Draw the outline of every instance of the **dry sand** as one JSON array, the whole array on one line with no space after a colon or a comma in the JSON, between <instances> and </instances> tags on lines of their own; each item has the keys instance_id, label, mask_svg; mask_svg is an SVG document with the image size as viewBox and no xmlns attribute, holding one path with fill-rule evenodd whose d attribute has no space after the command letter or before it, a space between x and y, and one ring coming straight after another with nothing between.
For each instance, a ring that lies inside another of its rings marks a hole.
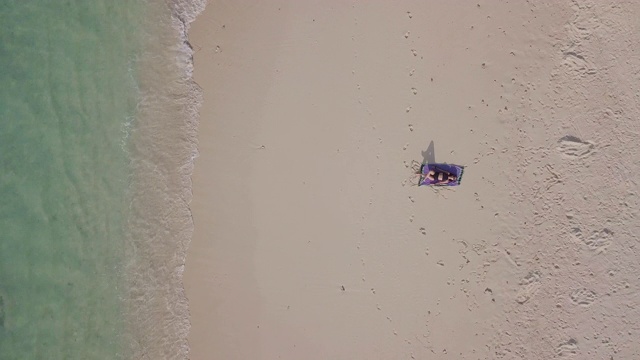
<instances>
[{"instance_id":1,"label":"dry sand","mask_svg":"<svg viewBox=\"0 0 640 360\"><path fill-rule=\"evenodd\" d=\"M572 356L577 359L640 359L639 261L638 136L640 57L635 53L640 39L640 3L611 1L460 2L456 1L212 1L191 29L196 80L205 91L199 130L199 156L194 170L192 211L196 228L184 274L191 315L190 359L548 359ZM409 185L411 160L434 160L468 165L461 187L439 190Z\"/></svg>"}]
</instances>

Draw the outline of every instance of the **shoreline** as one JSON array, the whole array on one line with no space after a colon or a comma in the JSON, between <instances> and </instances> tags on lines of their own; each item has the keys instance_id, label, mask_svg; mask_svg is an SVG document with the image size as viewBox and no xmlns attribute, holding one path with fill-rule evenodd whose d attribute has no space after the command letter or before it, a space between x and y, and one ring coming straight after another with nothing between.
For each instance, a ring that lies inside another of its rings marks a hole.
<instances>
[{"instance_id":1,"label":"shoreline","mask_svg":"<svg viewBox=\"0 0 640 360\"><path fill-rule=\"evenodd\" d=\"M138 358L188 358L189 311L182 278L187 249L193 233L193 226L189 204L191 196L191 174L197 149L198 108L201 102L201 91L192 79L192 51L187 41L188 26L204 5L204 0L176 0L170 2L147 4L140 19L141 43L129 73L135 81L136 103L134 117L123 129L126 133L126 152L129 158L130 183L127 192L127 218L124 252L125 294L124 298L126 322L127 356Z\"/></svg>"}]
</instances>

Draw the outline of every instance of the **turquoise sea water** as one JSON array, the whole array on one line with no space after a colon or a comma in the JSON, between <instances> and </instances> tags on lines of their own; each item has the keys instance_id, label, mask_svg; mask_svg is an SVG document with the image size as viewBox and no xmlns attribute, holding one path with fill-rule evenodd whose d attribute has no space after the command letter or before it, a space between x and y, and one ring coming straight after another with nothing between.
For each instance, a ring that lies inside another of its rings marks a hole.
<instances>
[{"instance_id":1,"label":"turquoise sea water","mask_svg":"<svg viewBox=\"0 0 640 360\"><path fill-rule=\"evenodd\" d=\"M196 97L189 76L189 50L179 36L186 30L176 25L176 13L190 11L191 17L199 7L172 4L162 1L92 0L0 0L0 359L81 359L184 358L188 320L181 284L180 263L191 232L187 206L171 210L173 199L185 199L194 147ZM158 264L172 265L172 271L165 271ZM166 263L169 257L177 264Z\"/></svg>"}]
</instances>

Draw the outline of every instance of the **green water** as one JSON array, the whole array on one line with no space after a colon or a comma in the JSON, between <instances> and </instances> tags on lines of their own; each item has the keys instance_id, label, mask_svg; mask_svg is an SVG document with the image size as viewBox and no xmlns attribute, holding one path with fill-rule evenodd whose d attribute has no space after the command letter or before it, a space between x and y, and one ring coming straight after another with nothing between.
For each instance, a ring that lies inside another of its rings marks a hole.
<instances>
[{"instance_id":1,"label":"green water","mask_svg":"<svg viewBox=\"0 0 640 360\"><path fill-rule=\"evenodd\" d=\"M121 0L0 0L0 359L111 359L126 358L127 343L123 305L123 273L124 226L127 214L127 190L131 176L127 148L126 128L135 113L136 88L133 71L137 48L140 44L138 24L143 10L141 2Z\"/></svg>"}]
</instances>

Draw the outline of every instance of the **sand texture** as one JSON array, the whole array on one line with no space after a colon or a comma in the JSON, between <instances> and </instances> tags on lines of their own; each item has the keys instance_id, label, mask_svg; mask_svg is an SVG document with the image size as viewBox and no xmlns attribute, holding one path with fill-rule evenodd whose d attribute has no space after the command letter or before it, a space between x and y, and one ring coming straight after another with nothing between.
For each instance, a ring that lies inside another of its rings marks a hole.
<instances>
[{"instance_id":1,"label":"sand texture","mask_svg":"<svg viewBox=\"0 0 640 360\"><path fill-rule=\"evenodd\" d=\"M199 156L194 167L192 212L196 230L186 259L185 282L191 316L190 359L558 359L640 359L638 214L640 57L636 53L640 38L640 3L611 1L481 1L280 1L211 1L190 30L190 42L196 51L194 75L204 94L199 129ZM446 189L411 186L412 161L448 162L467 166L462 186Z\"/></svg>"}]
</instances>

